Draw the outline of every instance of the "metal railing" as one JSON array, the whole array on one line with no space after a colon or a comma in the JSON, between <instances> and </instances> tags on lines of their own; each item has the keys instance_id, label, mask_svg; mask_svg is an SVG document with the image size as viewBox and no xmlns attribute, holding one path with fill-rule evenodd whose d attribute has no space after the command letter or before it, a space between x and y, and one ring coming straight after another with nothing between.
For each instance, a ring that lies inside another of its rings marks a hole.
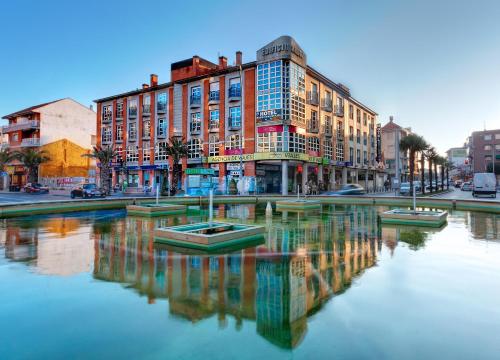
<instances>
[{"instance_id":1,"label":"metal railing","mask_svg":"<svg viewBox=\"0 0 500 360\"><path fill-rule=\"evenodd\" d=\"M196 96L191 95L190 98L190 105L193 106L200 106L201 104L201 96L196 95Z\"/></svg>"},{"instance_id":2,"label":"metal railing","mask_svg":"<svg viewBox=\"0 0 500 360\"><path fill-rule=\"evenodd\" d=\"M241 127L241 116L235 117L231 117L231 116L228 118L229 130L239 130Z\"/></svg>"},{"instance_id":3,"label":"metal railing","mask_svg":"<svg viewBox=\"0 0 500 360\"><path fill-rule=\"evenodd\" d=\"M20 146L23 147L35 147L40 146L40 138L24 138L26 139L22 139Z\"/></svg>"},{"instance_id":4,"label":"metal railing","mask_svg":"<svg viewBox=\"0 0 500 360\"><path fill-rule=\"evenodd\" d=\"M319 95L317 91L308 91L307 94L307 103L311 105L319 105Z\"/></svg>"},{"instance_id":5,"label":"metal railing","mask_svg":"<svg viewBox=\"0 0 500 360\"><path fill-rule=\"evenodd\" d=\"M333 109L332 99L328 98L323 98L321 101L321 106L324 111L326 111L331 112Z\"/></svg>"},{"instance_id":6,"label":"metal railing","mask_svg":"<svg viewBox=\"0 0 500 360\"><path fill-rule=\"evenodd\" d=\"M29 120L24 122L12 124L7 125L2 127L2 131L5 133L9 132L22 130L37 129L39 128L40 124L39 120Z\"/></svg>"},{"instance_id":7,"label":"metal railing","mask_svg":"<svg viewBox=\"0 0 500 360\"><path fill-rule=\"evenodd\" d=\"M160 103L157 103L157 111L158 113L162 113L166 112L167 108L167 104L162 102L158 102Z\"/></svg>"},{"instance_id":8,"label":"metal railing","mask_svg":"<svg viewBox=\"0 0 500 360\"><path fill-rule=\"evenodd\" d=\"M219 90L215 91L210 91L209 94L209 101L219 101L220 99L220 94Z\"/></svg>"},{"instance_id":9,"label":"metal railing","mask_svg":"<svg viewBox=\"0 0 500 360\"><path fill-rule=\"evenodd\" d=\"M307 131L313 133L318 133L319 131L318 121L317 120L313 120L309 119L308 121L307 119Z\"/></svg>"},{"instance_id":10,"label":"metal railing","mask_svg":"<svg viewBox=\"0 0 500 360\"><path fill-rule=\"evenodd\" d=\"M228 99L231 100L235 100L239 98L241 98L241 87L239 86L230 86L228 90Z\"/></svg>"}]
</instances>

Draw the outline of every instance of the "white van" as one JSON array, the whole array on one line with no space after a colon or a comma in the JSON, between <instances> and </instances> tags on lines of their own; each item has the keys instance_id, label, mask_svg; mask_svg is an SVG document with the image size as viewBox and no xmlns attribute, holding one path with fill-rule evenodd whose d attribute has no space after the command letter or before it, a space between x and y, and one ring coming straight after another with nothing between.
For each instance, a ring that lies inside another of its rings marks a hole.
<instances>
[{"instance_id":1,"label":"white van","mask_svg":"<svg viewBox=\"0 0 500 360\"><path fill-rule=\"evenodd\" d=\"M478 195L493 195L494 198L496 198L496 177L494 173L475 173L473 181L473 190L472 194L474 198Z\"/></svg>"}]
</instances>

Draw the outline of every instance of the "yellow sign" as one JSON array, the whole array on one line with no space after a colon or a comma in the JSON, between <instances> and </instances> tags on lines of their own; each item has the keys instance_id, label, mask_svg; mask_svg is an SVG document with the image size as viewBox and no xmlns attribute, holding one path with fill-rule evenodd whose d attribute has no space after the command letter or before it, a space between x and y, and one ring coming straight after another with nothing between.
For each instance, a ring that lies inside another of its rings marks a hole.
<instances>
[{"instance_id":1,"label":"yellow sign","mask_svg":"<svg viewBox=\"0 0 500 360\"><path fill-rule=\"evenodd\" d=\"M322 164L323 160L321 157L317 157L302 153L288 152L262 152L264 153L244 154L242 161L275 160L292 160L310 162ZM236 162L240 162L240 155L224 155L222 156L217 156L207 157L207 163Z\"/></svg>"}]
</instances>

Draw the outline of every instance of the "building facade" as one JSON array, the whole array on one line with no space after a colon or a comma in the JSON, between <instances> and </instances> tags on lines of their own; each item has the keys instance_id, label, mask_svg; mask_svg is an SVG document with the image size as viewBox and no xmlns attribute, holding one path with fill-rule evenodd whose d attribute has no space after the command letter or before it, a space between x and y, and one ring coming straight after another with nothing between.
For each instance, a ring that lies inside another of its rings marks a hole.
<instances>
[{"instance_id":1,"label":"building facade","mask_svg":"<svg viewBox=\"0 0 500 360\"><path fill-rule=\"evenodd\" d=\"M10 151L21 151L26 148L32 148L46 151L50 161L40 167L38 174L57 185L56 179L87 178L95 165L89 160L81 157L91 149L91 135L96 133L96 126L95 121L96 113L92 110L69 98L28 107L5 116L2 118L8 120L8 125L3 126L1 131L8 136L8 147ZM19 161L14 160L7 167L9 184L20 187L26 184L27 178L27 170ZM60 179L59 184L64 185Z\"/></svg>"},{"instance_id":2,"label":"building facade","mask_svg":"<svg viewBox=\"0 0 500 360\"><path fill-rule=\"evenodd\" d=\"M500 175L500 129L493 130L477 131L472 133L468 140L468 155L471 166L472 173L485 172L492 172L494 163L497 175Z\"/></svg>"},{"instance_id":3,"label":"building facade","mask_svg":"<svg viewBox=\"0 0 500 360\"><path fill-rule=\"evenodd\" d=\"M465 179L468 175L469 162L468 157L468 148L465 146L459 147L451 148L446 151L447 159L448 162L453 165L452 169L449 172L450 177L455 178Z\"/></svg>"},{"instance_id":4,"label":"building facade","mask_svg":"<svg viewBox=\"0 0 500 360\"><path fill-rule=\"evenodd\" d=\"M173 168L165 150L166 143L171 136L185 137L190 149L188 158L182 160L183 172L190 167L210 167L214 170L222 191L226 189L229 180L244 178L245 189L249 192L289 194L312 184L329 190L351 181L373 186L381 176L377 168L377 114L352 97L349 88L330 80L308 65L305 53L291 36L282 36L257 51L256 61L242 63L242 52L236 52L235 66L228 66L226 57L221 56L216 64L196 56L171 64L171 82L158 85L158 76L151 75L150 84L144 84L141 89L96 100L97 106L97 142L104 146L113 146L119 154L114 165L113 184L126 177L129 188L160 183L164 170Z\"/></svg>"}]
</instances>

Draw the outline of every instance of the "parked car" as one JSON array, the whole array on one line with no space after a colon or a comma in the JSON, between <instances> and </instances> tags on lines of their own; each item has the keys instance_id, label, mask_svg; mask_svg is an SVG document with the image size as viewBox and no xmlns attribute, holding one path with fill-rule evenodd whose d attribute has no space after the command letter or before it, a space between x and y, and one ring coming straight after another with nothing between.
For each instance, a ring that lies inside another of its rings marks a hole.
<instances>
[{"instance_id":1,"label":"parked car","mask_svg":"<svg viewBox=\"0 0 500 360\"><path fill-rule=\"evenodd\" d=\"M405 195L409 196L413 194L410 193L410 182L404 182L400 184L400 189L399 191L401 195ZM418 181L413 181L413 185L415 189L416 193L421 192L421 183Z\"/></svg>"},{"instance_id":2,"label":"parked car","mask_svg":"<svg viewBox=\"0 0 500 360\"><path fill-rule=\"evenodd\" d=\"M326 195L361 195L365 194L365 190L361 185L357 184L348 184L343 186L340 190L336 191L327 192Z\"/></svg>"},{"instance_id":3,"label":"parked car","mask_svg":"<svg viewBox=\"0 0 500 360\"><path fill-rule=\"evenodd\" d=\"M496 198L496 188L497 184L496 177L494 173L476 173L474 175L472 193L473 197L476 197L478 195L493 195L494 198Z\"/></svg>"},{"instance_id":4,"label":"parked car","mask_svg":"<svg viewBox=\"0 0 500 360\"><path fill-rule=\"evenodd\" d=\"M26 193L40 194L44 194L49 193L49 191L48 187L42 186L41 184L37 183L27 183L23 188Z\"/></svg>"},{"instance_id":5,"label":"parked car","mask_svg":"<svg viewBox=\"0 0 500 360\"><path fill-rule=\"evenodd\" d=\"M463 184L462 180L456 180L454 183L454 187L457 188L461 188L462 184Z\"/></svg>"},{"instance_id":6,"label":"parked car","mask_svg":"<svg viewBox=\"0 0 500 360\"><path fill-rule=\"evenodd\" d=\"M91 184L85 183L87 184L82 184L71 190L70 197L72 198L79 197L86 198L101 197L105 197L105 193L99 189L97 188L96 184Z\"/></svg>"},{"instance_id":7,"label":"parked car","mask_svg":"<svg viewBox=\"0 0 500 360\"><path fill-rule=\"evenodd\" d=\"M461 191L472 191L473 189L473 183L471 182L464 182L461 187Z\"/></svg>"}]
</instances>

